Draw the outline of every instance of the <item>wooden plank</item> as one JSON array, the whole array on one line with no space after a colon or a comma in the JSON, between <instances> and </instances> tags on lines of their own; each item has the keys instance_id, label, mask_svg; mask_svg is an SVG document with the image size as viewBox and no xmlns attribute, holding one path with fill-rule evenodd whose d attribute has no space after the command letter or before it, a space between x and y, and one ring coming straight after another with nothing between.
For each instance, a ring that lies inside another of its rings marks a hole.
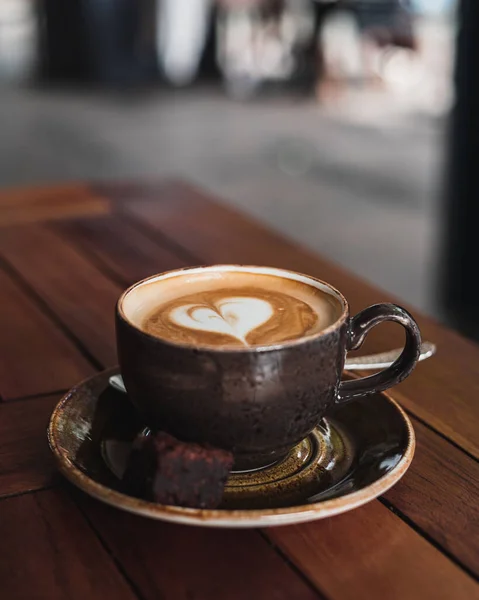
<instances>
[{"instance_id":1,"label":"wooden plank","mask_svg":"<svg viewBox=\"0 0 479 600\"><path fill-rule=\"evenodd\" d=\"M85 185L69 185L61 187L53 187L17 189L0 192L0 227L15 225L25 223L68 218L87 215L104 214L110 212L110 204L108 200L93 192Z\"/></svg>"},{"instance_id":2,"label":"wooden plank","mask_svg":"<svg viewBox=\"0 0 479 600\"><path fill-rule=\"evenodd\" d=\"M8 276L0 269L0 357L0 397L5 400L31 395L51 392L69 387L78 381L93 373L94 369L62 332L38 307L32 299Z\"/></svg>"},{"instance_id":3,"label":"wooden plank","mask_svg":"<svg viewBox=\"0 0 479 600\"><path fill-rule=\"evenodd\" d=\"M150 188L144 193L138 188L121 191L120 198L130 213L143 221L145 227L154 228L197 255L201 263L230 262L270 264L307 272L329 281L346 293L352 300L353 312L380 299L392 299L328 263L279 237L228 208L211 203L209 198L185 188L173 185L164 189ZM467 576L415 533L378 503L374 503L367 511L377 511L382 518L369 518L383 523L383 531L387 531L392 524L397 536L407 541L412 535L413 547L418 544L423 553L422 566L429 566L429 570L414 570L414 564L406 563L406 573L409 568L415 572L408 581L415 584L408 587L401 581L397 597L424 597L419 594L407 596L422 579L423 590L430 587L435 575L435 561L445 565L449 583L440 586L439 597L455 597L457 576L467 587L471 584ZM421 410L422 395L418 394L409 401L409 388L404 403L415 409L420 416L429 417L435 425L449 433L458 443L462 442L468 450L477 450L477 428L466 421L477 412L467 396L464 407L459 405L452 426L448 425L450 414L450 399L447 395L448 381L446 376L435 381L434 392L442 394L442 413L436 418L436 400L429 393L427 411ZM477 358L477 348L453 333L426 319L421 319L426 335L434 341L443 341L446 348L453 342L452 354L456 354L454 365L459 373L463 370L462 358L457 357L457 352L468 353L471 347ZM428 533L469 567L477 567L471 559L475 550L474 542L466 541L461 548L458 543L445 543L444 536L422 517L421 524ZM401 343L401 335L393 328L383 327L369 341L369 350L378 351ZM458 531L454 522L454 487L447 494L443 487L442 526L449 529L451 540ZM289 556L293 557L303 543L311 544L315 537L313 532L309 535L307 526L303 526L303 536L291 545ZM379 598L382 586L387 584L387 576L376 586L372 575L368 590ZM422 380L425 387L435 375L434 360L420 368L429 367ZM417 465L418 477L422 477L427 481L429 465L419 461ZM358 529L366 531L370 523L357 514ZM447 476L450 482L454 479L454 464L450 463ZM478 381L472 369L471 378L472 389L477 389ZM413 391L419 370L408 384ZM434 487L425 485L426 491L431 497L434 493ZM439 360L451 363L451 357L442 357L441 347ZM467 515L475 516L471 506L467 505ZM412 489L408 500L413 504L415 496ZM304 566L303 557L297 563L302 570ZM468 415L467 419L461 418L461 409ZM348 589L344 588L344 597L348 597ZM368 552L374 551L374 547L368 546ZM393 576L390 585L397 584ZM332 589L321 588L332 594ZM406 542L401 549L405 554ZM352 583L352 590L356 589L356 583ZM127 203L130 197L135 201Z\"/></svg>"},{"instance_id":4,"label":"wooden plank","mask_svg":"<svg viewBox=\"0 0 479 600\"><path fill-rule=\"evenodd\" d=\"M93 199L78 204L64 205L60 207L53 204L29 208L28 210L13 208L0 210L0 228L31 223L40 223L40 222L61 220L71 218L108 214L109 210L108 204L103 199L97 200Z\"/></svg>"},{"instance_id":5,"label":"wooden plank","mask_svg":"<svg viewBox=\"0 0 479 600\"><path fill-rule=\"evenodd\" d=\"M114 321L115 304L122 288L106 277L82 254L64 240L40 225L4 229L0 238L0 253L21 275L76 337L103 366L116 364L116 355Z\"/></svg>"},{"instance_id":6,"label":"wooden plank","mask_svg":"<svg viewBox=\"0 0 479 600\"><path fill-rule=\"evenodd\" d=\"M82 504L94 526L114 557L118 560L145 600L188 600L192 598L200 600L243 600L249 598L256 598L276 600L311 600L321 597L291 569L265 540L254 530L237 530L194 528L152 521L117 511L111 508L83 498Z\"/></svg>"},{"instance_id":7,"label":"wooden plank","mask_svg":"<svg viewBox=\"0 0 479 600\"><path fill-rule=\"evenodd\" d=\"M479 587L476 582L385 507L376 501L349 513L325 520L312 523L265 530L267 534L326 596L335 600L369 600L373 598L393 600L423 600L428 597L436 600L479 599Z\"/></svg>"},{"instance_id":8,"label":"wooden plank","mask_svg":"<svg viewBox=\"0 0 479 600\"><path fill-rule=\"evenodd\" d=\"M46 431L51 413L59 398L58 394L26 401L5 403L0 404L0 497L40 489L51 485L57 478L57 471L46 438Z\"/></svg>"},{"instance_id":9,"label":"wooden plank","mask_svg":"<svg viewBox=\"0 0 479 600\"><path fill-rule=\"evenodd\" d=\"M103 548L78 510L64 492L49 490L7 499L0 502L0 537L2 547L0 565L1 597L6 599L43 598L50 600L76 600L114 598L118 600L133 600L136 596L116 568L111 558Z\"/></svg>"},{"instance_id":10,"label":"wooden plank","mask_svg":"<svg viewBox=\"0 0 479 600\"><path fill-rule=\"evenodd\" d=\"M325 522L275 530L267 533L327 596L335 598L476 598L477 588L471 578L377 501L357 511ZM153 523L118 513L85 499L88 513L110 550L145 598L167 597L227 597L233 583L240 582L238 597L250 597L255 589L269 597L311 597L312 590L275 554L255 532L213 532ZM474 517L474 483L477 479L475 462L425 428L425 433L418 427L418 454L409 474L386 498L471 569L477 568L477 545L466 536L476 534L477 526L467 527L466 521ZM136 277L148 253L161 246L165 233L194 253L205 247L212 258L206 262L246 260L225 257L239 256L242 243L247 262L260 262L252 258L255 244L255 226L245 219L246 225L236 226L234 216L226 227L224 218L215 223L217 209L204 219L199 217L204 200L199 200L197 216L193 205L186 199L183 205L174 200L187 232L185 238L180 218L168 216L166 231L162 212L172 209L150 200L158 193L156 187L147 201L131 190L120 197L120 203L136 198L128 207L148 228L159 227L161 244L142 242L138 254L133 251L134 241L120 241L127 248L115 249L115 228L131 229L129 225L112 225L109 240L94 258L119 278ZM19 233L6 246L7 257L22 274L26 271L28 281L68 327L76 327L75 334L88 347L102 348L90 330L87 336L72 312L88 288L91 300L109 295L90 285L87 273L99 273L84 254L73 247L68 237L59 238L54 228L31 227L33 243L21 235L22 228L1 231L0 248L1 254L4 231ZM277 264L311 272L323 262L304 251L284 244L279 237L277 243L257 241L266 264ZM455 377L462 372L462 358L442 354L437 360L446 373L432 374L439 398L439 424L443 427L445 397L458 393L460 402L470 383L455 388ZM20 483L48 476L42 469L42 459L35 466L33 453L36 444L32 441L31 449L19 458ZM463 409L457 402L451 404L452 431L460 423L459 439L473 428L459 418L461 409L473 420L468 401ZM92 315L89 304L79 306L90 327L93 321L99 332L105 329L106 308ZM344 292L355 280L325 262L333 277L344 278L346 287L336 283ZM354 302L378 292L359 282ZM23 431L19 424L20 437L4 438L13 458ZM207 219L225 230L216 239L205 224ZM384 333L375 338L372 347L379 349L391 339ZM455 335L431 323L432 331L444 334L444 344ZM78 269L81 274L82 286L66 282ZM43 417L39 408L37 420L26 424L33 434ZM477 369L463 375L475 384ZM6 420L16 424L21 417L20 411ZM0 437L0 487L2 483L2 445ZM189 568L186 583L180 583L186 564ZM21 562L17 551L15 560L10 563L16 570ZM459 339L456 351L464 352L463 340ZM292 266L294 261L302 262L306 268ZM115 252L120 266L114 272ZM86 249L77 236L73 242ZM47 274L47 284L43 283L44 270ZM36 536L45 536L37 527ZM172 236L177 228L181 235ZM94 551L91 560L97 564ZM410 394L405 391L407 404ZM332 277L322 276L334 283Z\"/></svg>"},{"instance_id":11,"label":"wooden plank","mask_svg":"<svg viewBox=\"0 0 479 600\"><path fill-rule=\"evenodd\" d=\"M105 217L58 222L49 228L57 232L67 239L73 242L91 255L102 268L113 275L116 279L126 286L153 274L183 267L191 263L186 259L179 257L169 248L165 246L164 241L158 234L154 235L155 239L151 239L142 232L123 216L117 214Z\"/></svg>"},{"instance_id":12,"label":"wooden plank","mask_svg":"<svg viewBox=\"0 0 479 600\"><path fill-rule=\"evenodd\" d=\"M395 301L388 293L380 291L329 262L318 257L232 209L212 201L209 196L183 184L171 184L163 186L130 186L123 188L102 186L102 193L113 198L117 195L127 211L141 221L145 227L159 231L197 256L201 263L245 263L278 266L304 272L328 281L341 290L350 301L353 313L377 301ZM438 344L438 353L436 357L420 365L412 376L394 390L394 395L411 411L479 459L479 403L475 401L479 394L479 347L432 320L419 315L415 312L425 338ZM364 352L381 351L402 345L403 334L399 326L382 325L370 335L364 347Z\"/></svg>"},{"instance_id":13,"label":"wooden plank","mask_svg":"<svg viewBox=\"0 0 479 600\"><path fill-rule=\"evenodd\" d=\"M479 488L479 463L459 450L415 420L414 420L417 442L416 453L410 468L402 480L386 494L385 498L462 563L479 576L479 525L478 510Z\"/></svg>"},{"instance_id":14,"label":"wooden plank","mask_svg":"<svg viewBox=\"0 0 479 600\"><path fill-rule=\"evenodd\" d=\"M32 207L51 202L60 202L65 204L78 202L83 200L87 200L92 197L102 197L101 194L94 193L91 187L87 185L79 183L73 183L64 185L25 187L3 189L0 193L0 209L21 206L27 210Z\"/></svg>"}]
</instances>

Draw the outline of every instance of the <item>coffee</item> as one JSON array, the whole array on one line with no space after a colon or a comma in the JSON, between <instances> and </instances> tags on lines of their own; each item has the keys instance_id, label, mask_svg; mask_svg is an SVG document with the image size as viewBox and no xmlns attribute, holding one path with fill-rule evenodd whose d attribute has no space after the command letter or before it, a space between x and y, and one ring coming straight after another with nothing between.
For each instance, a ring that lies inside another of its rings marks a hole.
<instances>
[{"instance_id":1,"label":"coffee","mask_svg":"<svg viewBox=\"0 0 479 600\"><path fill-rule=\"evenodd\" d=\"M416 364L420 349L420 334L416 323L404 309L392 304L375 304L351 319L347 302L340 293L328 284L302 274L266 267L218 265L179 270L153 276L132 286L118 300L116 315L117 342L120 367L129 398L140 411L142 421L150 427L164 431L183 441L210 445L233 452L236 470L256 469L283 459L294 446L304 439L336 403L344 404L373 392L382 391L403 380ZM351 349L358 349L370 330L384 321L399 322L406 330L407 343L399 359L389 368L365 379L341 381L346 353Z\"/></svg>"},{"instance_id":2,"label":"coffee","mask_svg":"<svg viewBox=\"0 0 479 600\"><path fill-rule=\"evenodd\" d=\"M153 307L147 312L141 321L140 328L151 335L176 343L227 348L266 346L295 340L317 333L331 325L339 318L342 308L337 299L329 293L303 282L265 273L209 270L195 276L190 273L156 282L156 300Z\"/></svg>"}]
</instances>

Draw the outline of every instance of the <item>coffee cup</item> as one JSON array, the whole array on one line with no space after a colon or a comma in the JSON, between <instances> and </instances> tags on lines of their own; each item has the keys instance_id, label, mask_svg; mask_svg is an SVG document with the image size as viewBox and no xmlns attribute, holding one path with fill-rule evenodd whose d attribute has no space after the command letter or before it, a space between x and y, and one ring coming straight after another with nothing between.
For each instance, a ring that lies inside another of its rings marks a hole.
<instances>
[{"instance_id":1,"label":"coffee cup","mask_svg":"<svg viewBox=\"0 0 479 600\"><path fill-rule=\"evenodd\" d=\"M236 470L258 469L280 460L316 426L335 406L394 386L409 375L418 361L421 339L418 325L405 309L390 303L376 304L350 318L348 302L341 293L329 284L313 277L278 268L231 265L216 265L177 270L153 276L136 283L122 294L117 304L116 322L119 363L128 394L149 427L167 431L180 439L227 449L234 453ZM406 340L402 353L392 366L372 376L355 380L341 380L347 351L359 349L370 329L385 321L397 322L405 328Z\"/></svg>"}]
</instances>

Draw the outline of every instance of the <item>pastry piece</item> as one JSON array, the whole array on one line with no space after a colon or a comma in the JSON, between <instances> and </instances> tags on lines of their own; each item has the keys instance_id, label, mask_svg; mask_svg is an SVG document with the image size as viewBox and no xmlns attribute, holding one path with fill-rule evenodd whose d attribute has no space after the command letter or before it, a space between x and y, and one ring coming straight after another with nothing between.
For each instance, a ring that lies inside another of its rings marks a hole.
<instances>
[{"instance_id":1,"label":"pastry piece","mask_svg":"<svg viewBox=\"0 0 479 600\"><path fill-rule=\"evenodd\" d=\"M155 434L140 434L135 441L123 480L128 492L138 497L163 504L199 508L216 508L221 502L226 481L233 464L233 455L227 451L191 443L182 442L167 433L160 432Z\"/></svg>"}]
</instances>

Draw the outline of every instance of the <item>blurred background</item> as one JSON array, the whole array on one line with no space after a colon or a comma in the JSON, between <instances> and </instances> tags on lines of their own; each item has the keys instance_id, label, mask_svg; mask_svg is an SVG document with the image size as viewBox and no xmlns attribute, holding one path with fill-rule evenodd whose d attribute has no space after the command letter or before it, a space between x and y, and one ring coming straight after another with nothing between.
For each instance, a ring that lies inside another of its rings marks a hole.
<instances>
[{"instance_id":1,"label":"blurred background","mask_svg":"<svg viewBox=\"0 0 479 600\"><path fill-rule=\"evenodd\" d=\"M67 181L181 176L199 184L280 231L318 251L422 311L450 323L472 337L478 337L473 264L467 241L474 248L474 195L466 179L475 169L469 136L474 93L461 92L461 51L464 55L463 79L467 81L467 60L478 15L472 1L465 0L460 8L451 0L0 0L0 187ZM464 28L467 10L472 23Z\"/></svg>"}]
</instances>

